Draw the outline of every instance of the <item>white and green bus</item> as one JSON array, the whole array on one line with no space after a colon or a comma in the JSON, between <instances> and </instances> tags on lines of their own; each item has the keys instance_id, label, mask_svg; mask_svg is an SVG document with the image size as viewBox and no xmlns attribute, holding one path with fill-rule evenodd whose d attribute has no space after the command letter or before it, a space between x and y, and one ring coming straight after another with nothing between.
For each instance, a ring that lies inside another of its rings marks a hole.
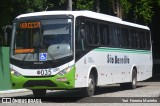
<instances>
[{"instance_id":1,"label":"white and green bus","mask_svg":"<svg viewBox=\"0 0 160 106\"><path fill-rule=\"evenodd\" d=\"M13 22L13 28L11 44L11 54L10 59L11 79L13 89L23 88L32 89L34 96L45 96L47 90L63 90L79 88L81 89L85 96L92 96L94 93L96 87L109 84L119 83L124 86L127 86L133 89L137 88L136 87L137 81L142 81L152 77L152 50L151 43L150 30L148 27L136 24L123 21L119 18L89 11L47 11L43 12L31 13L21 15L15 18Z\"/></svg>"}]
</instances>

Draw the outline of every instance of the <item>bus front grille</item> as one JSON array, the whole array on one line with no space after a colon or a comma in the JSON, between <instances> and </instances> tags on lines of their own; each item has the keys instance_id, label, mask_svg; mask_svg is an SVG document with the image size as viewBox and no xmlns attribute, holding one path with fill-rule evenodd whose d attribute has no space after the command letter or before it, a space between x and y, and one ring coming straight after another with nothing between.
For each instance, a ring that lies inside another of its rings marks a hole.
<instances>
[{"instance_id":1,"label":"bus front grille","mask_svg":"<svg viewBox=\"0 0 160 106\"><path fill-rule=\"evenodd\" d=\"M26 82L23 86L24 88L37 86L41 86L52 87L56 87L57 85L51 81L49 80L30 80Z\"/></svg>"}]
</instances>

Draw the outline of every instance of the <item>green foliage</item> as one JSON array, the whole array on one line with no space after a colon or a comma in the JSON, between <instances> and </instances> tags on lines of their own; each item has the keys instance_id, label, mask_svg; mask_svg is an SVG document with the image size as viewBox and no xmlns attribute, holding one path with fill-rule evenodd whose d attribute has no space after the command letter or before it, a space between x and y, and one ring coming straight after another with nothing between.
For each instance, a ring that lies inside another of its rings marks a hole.
<instances>
[{"instance_id":1,"label":"green foliage","mask_svg":"<svg viewBox=\"0 0 160 106\"><path fill-rule=\"evenodd\" d=\"M134 6L134 10L135 20L138 20L138 18L142 20L141 21L143 20L145 24L146 23L151 22L151 18L153 14L152 8L151 3L152 5L152 0L136 0L136 2Z\"/></svg>"},{"instance_id":2,"label":"green foliage","mask_svg":"<svg viewBox=\"0 0 160 106\"><path fill-rule=\"evenodd\" d=\"M93 10L94 0L77 0L77 9L80 10Z\"/></svg>"},{"instance_id":3,"label":"green foliage","mask_svg":"<svg viewBox=\"0 0 160 106\"><path fill-rule=\"evenodd\" d=\"M126 21L127 20L138 23L142 24L146 24L150 22L151 22L152 14L153 16L152 3L154 1L150 0L120 0L120 3L122 7L123 13L123 17ZM157 0L157 2L160 1L160 0Z\"/></svg>"},{"instance_id":4,"label":"green foliage","mask_svg":"<svg viewBox=\"0 0 160 106\"><path fill-rule=\"evenodd\" d=\"M120 2L122 9L124 17L128 14L130 10L132 5L130 1L131 0L120 0Z\"/></svg>"},{"instance_id":5,"label":"green foliage","mask_svg":"<svg viewBox=\"0 0 160 106\"><path fill-rule=\"evenodd\" d=\"M44 10L43 4L47 1L45 0L26 0L27 10L27 12L31 12L40 11Z\"/></svg>"},{"instance_id":6,"label":"green foliage","mask_svg":"<svg viewBox=\"0 0 160 106\"><path fill-rule=\"evenodd\" d=\"M11 24L12 21L17 15L30 12L45 11L48 7L48 10L64 10L66 9L66 5L68 0L2 0L0 4L0 11L1 15L0 16L0 27L7 24ZM153 14L153 4L160 7L160 0L120 0L120 4L122 8L122 11L123 19L126 19L125 20L139 23L146 24L150 22ZM94 10L95 0L72 0L74 10L89 10L93 11ZM119 0L112 1L114 0L99 0L101 13L102 12L108 14L114 15L113 8L113 2L117 2Z\"/></svg>"}]
</instances>

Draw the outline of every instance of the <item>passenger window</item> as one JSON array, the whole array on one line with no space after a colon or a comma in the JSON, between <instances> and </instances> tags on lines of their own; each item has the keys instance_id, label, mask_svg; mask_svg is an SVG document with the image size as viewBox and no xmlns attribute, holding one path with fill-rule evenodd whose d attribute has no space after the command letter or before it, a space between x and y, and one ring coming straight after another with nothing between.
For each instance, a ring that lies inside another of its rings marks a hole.
<instances>
[{"instance_id":1,"label":"passenger window","mask_svg":"<svg viewBox=\"0 0 160 106\"><path fill-rule=\"evenodd\" d=\"M145 36L145 32L144 31L140 31L138 32L139 40L139 47L142 49L146 48L145 47L145 38L144 40Z\"/></svg>"},{"instance_id":2,"label":"passenger window","mask_svg":"<svg viewBox=\"0 0 160 106\"><path fill-rule=\"evenodd\" d=\"M88 44L93 45L97 45L99 42L98 32L97 27L97 23L91 22L92 21L87 21L86 24L86 33Z\"/></svg>"},{"instance_id":3,"label":"passenger window","mask_svg":"<svg viewBox=\"0 0 160 106\"><path fill-rule=\"evenodd\" d=\"M129 30L126 28L122 28L121 32L122 38L122 47L127 48L129 47Z\"/></svg>"},{"instance_id":4,"label":"passenger window","mask_svg":"<svg viewBox=\"0 0 160 106\"><path fill-rule=\"evenodd\" d=\"M137 49L138 47L137 35L137 31L135 29L131 29L130 32L130 34L132 42L132 48L133 48Z\"/></svg>"},{"instance_id":5,"label":"passenger window","mask_svg":"<svg viewBox=\"0 0 160 106\"><path fill-rule=\"evenodd\" d=\"M120 39L120 30L118 26L112 26L111 30L112 32L112 46L115 47L120 47L121 44Z\"/></svg>"},{"instance_id":6,"label":"passenger window","mask_svg":"<svg viewBox=\"0 0 160 106\"><path fill-rule=\"evenodd\" d=\"M104 24L100 24L99 30L100 32L100 37L101 45L109 46L110 45L110 41L109 30L109 26Z\"/></svg>"},{"instance_id":7,"label":"passenger window","mask_svg":"<svg viewBox=\"0 0 160 106\"><path fill-rule=\"evenodd\" d=\"M150 34L147 30L146 35L146 49L148 49L149 51L150 47Z\"/></svg>"}]
</instances>

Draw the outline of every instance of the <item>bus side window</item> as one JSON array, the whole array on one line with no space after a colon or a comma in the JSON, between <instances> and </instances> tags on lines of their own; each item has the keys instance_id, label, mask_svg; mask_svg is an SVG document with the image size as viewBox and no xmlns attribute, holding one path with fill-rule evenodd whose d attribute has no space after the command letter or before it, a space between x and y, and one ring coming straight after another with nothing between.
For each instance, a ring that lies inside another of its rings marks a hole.
<instances>
[{"instance_id":1,"label":"bus side window","mask_svg":"<svg viewBox=\"0 0 160 106\"><path fill-rule=\"evenodd\" d=\"M112 35L113 33L112 38L112 46L115 47L120 47L121 43L120 38L120 28L117 26L112 26L111 31L112 29Z\"/></svg>"},{"instance_id":2,"label":"bus side window","mask_svg":"<svg viewBox=\"0 0 160 106\"><path fill-rule=\"evenodd\" d=\"M99 27L100 33L100 37L101 45L106 46L110 46L110 41L109 30L109 26L108 25L100 24Z\"/></svg>"},{"instance_id":3,"label":"bus side window","mask_svg":"<svg viewBox=\"0 0 160 106\"><path fill-rule=\"evenodd\" d=\"M138 40L137 35L137 31L135 29L131 29L130 31L130 35L132 40L132 47L133 49L137 49L138 47L138 43L137 38Z\"/></svg>"},{"instance_id":4,"label":"bus side window","mask_svg":"<svg viewBox=\"0 0 160 106\"><path fill-rule=\"evenodd\" d=\"M82 48L82 50L85 50L85 30L84 23L81 23L80 30L79 28L80 32L80 40Z\"/></svg>"},{"instance_id":5,"label":"bus side window","mask_svg":"<svg viewBox=\"0 0 160 106\"><path fill-rule=\"evenodd\" d=\"M75 41L76 45L76 49L83 50L85 50L85 44L86 46L85 41L85 29L84 22L83 22L79 19L78 21L77 19L76 28L76 43Z\"/></svg>"},{"instance_id":6,"label":"bus side window","mask_svg":"<svg viewBox=\"0 0 160 106\"><path fill-rule=\"evenodd\" d=\"M86 45L87 47L86 38L86 26L84 18L79 17L76 19L75 34L75 41L76 55L76 61L82 57L84 54L85 56L86 50Z\"/></svg>"},{"instance_id":7,"label":"bus side window","mask_svg":"<svg viewBox=\"0 0 160 106\"><path fill-rule=\"evenodd\" d=\"M149 50L150 48L150 32L148 30L145 35L146 37L146 49Z\"/></svg>"},{"instance_id":8,"label":"bus side window","mask_svg":"<svg viewBox=\"0 0 160 106\"><path fill-rule=\"evenodd\" d=\"M122 41L122 48L129 48L129 30L127 28L123 28L121 29Z\"/></svg>"},{"instance_id":9,"label":"bus side window","mask_svg":"<svg viewBox=\"0 0 160 106\"><path fill-rule=\"evenodd\" d=\"M88 45L93 46L98 45L99 41L98 32L97 28L98 29L97 25L98 27L97 23L90 21L86 21L86 27L85 31L86 29L86 34Z\"/></svg>"},{"instance_id":10,"label":"bus side window","mask_svg":"<svg viewBox=\"0 0 160 106\"><path fill-rule=\"evenodd\" d=\"M145 47L145 38L144 40L145 32L141 30L138 32L139 45L140 49L144 49Z\"/></svg>"}]
</instances>

